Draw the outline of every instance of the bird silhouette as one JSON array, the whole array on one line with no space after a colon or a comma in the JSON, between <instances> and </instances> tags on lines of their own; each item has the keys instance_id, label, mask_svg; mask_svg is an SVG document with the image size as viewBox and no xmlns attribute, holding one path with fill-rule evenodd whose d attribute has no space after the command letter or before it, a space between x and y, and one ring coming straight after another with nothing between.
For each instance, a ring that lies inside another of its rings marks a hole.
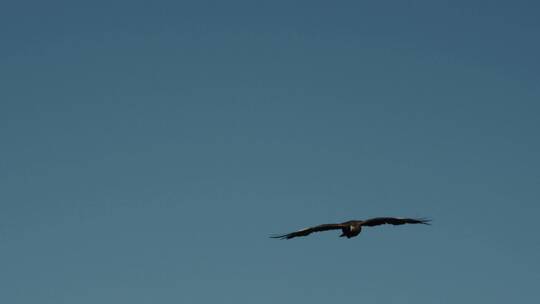
<instances>
[{"instance_id":1,"label":"bird silhouette","mask_svg":"<svg viewBox=\"0 0 540 304\"><path fill-rule=\"evenodd\" d=\"M388 224L394 225L413 224L419 224L430 225L431 220L422 218L419 219L409 218L379 217L363 220L352 220L341 223L331 224L324 224L306 228L287 234L270 236L271 238L284 239L291 239L297 237L303 237L315 232L319 232L331 230L337 230L341 229L342 233L339 237L345 237L349 238L356 237L361 231L363 227L370 227Z\"/></svg>"}]
</instances>

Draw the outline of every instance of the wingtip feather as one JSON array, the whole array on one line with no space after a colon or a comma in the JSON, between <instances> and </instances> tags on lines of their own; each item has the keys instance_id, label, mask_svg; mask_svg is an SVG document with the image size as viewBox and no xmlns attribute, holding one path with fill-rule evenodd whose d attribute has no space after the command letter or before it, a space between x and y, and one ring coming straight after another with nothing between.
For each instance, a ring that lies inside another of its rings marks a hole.
<instances>
[{"instance_id":1,"label":"wingtip feather","mask_svg":"<svg viewBox=\"0 0 540 304\"><path fill-rule=\"evenodd\" d=\"M273 236L269 236L269 238L278 239L283 239L281 240L286 239L287 239L287 235L271 235Z\"/></svg>"},{"instance_id":2,"label":"wingtip feather","mask_svg":"<svg viewBox=\"0 0 540 304\"><path fill-rule=\"evenodd\" d=\"M418 219L420 220L422 224L429 225L431 225L431 222L432 220L428 218L420 218L422 219Z\"/></svg>"}]
</instances>

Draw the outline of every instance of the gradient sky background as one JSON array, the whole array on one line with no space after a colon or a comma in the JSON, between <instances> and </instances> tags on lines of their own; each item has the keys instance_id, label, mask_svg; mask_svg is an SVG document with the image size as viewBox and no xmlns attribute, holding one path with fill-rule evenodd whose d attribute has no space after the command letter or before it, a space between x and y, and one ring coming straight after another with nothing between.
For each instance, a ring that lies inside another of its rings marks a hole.
<instances>
[{"instance_id":1,"label":"gradient sky background","mask_svg":"<svg viewBox=\"0 0 540 304\"><path fill-rule=\"evenodd\" d=\"M3 1L0 12L0 303L27 303L339 303L533 303L539 299L540 269L539 205L540 193L540 3L533 1ZM351 241L337 237L337 231L289 241L270 240L267 236L316 224L375 216L423 216L432 218L434 226L373 227Z\"/></svg>"}]
</instances>

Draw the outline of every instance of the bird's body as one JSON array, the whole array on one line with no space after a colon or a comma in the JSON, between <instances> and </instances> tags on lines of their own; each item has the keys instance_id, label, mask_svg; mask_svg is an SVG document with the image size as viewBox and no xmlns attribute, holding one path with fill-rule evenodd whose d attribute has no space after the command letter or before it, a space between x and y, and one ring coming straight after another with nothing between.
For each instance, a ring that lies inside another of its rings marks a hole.
<instances>
[{"instance_id":1,"label":"bird's body","mask_svg":"<svg viewBox=\"0 0 540 304\"><path fill-rule=\"evenodd\" d=\"M379 217L366 220L352 220L341 223L333 224L325 224L307 228L294 232L282 235L272 236L272 238L289 239L296 237L306 236L314 232L317 232L331 230L341 230L342 232L341 237L351 238L359 235L363 227L369 227L387 224L397 225L410 224L422 224L429 225L430 220L424 219L404 218L382 217Z\"/></svg>"},{"instance_id":2,"label":"bird's body","mask_svg":"<svg viewBox=\"0 0 540 304\"><path fill-rule=\"evenodd\" d=\"M349 238L357 236L361 232L362 226L361 228L361 223L358 221L352 220L347 222L345 222L341 224L345 226L342 229L342 233L339 237L345 237Z\"/></svg>"}]
</instances>

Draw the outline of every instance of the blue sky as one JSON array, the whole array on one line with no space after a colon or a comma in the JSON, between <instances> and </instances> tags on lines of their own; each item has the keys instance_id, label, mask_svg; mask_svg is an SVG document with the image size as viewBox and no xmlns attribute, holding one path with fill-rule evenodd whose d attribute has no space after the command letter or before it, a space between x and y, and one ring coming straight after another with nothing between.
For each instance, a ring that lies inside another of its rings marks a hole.
<instances>
[{"instance_id":1,"label":"blue sky","mask_svg":"<svg viewBox=\"0 0 540 304\"><path fill-rule=\"evenodd\" d=\"M534 302L538 297L540 242L536 221L540 208L540 140L540 60L540 5L532 1L278 1L6 1L0 11L0 147L0 301L6 303L325 303L349 300L376 303L483 303ZM282 242L267 237L315 224L367 218L374 216L420 216L433 218L433 226L378 227L366 230L357 238L345 240L330 232Z\"/></svg>"}]
</instances>

